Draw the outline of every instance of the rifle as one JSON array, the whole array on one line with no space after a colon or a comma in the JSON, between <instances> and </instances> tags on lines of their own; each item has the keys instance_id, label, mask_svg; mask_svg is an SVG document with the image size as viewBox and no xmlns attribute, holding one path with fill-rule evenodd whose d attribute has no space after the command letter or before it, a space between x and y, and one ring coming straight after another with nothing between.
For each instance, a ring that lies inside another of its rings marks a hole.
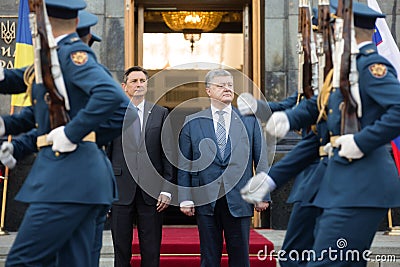
<instances>
[{"instance_id":1,"label":"rifle","mask_svg":"<svg viewBox=\"0 0 400 267\"><path fill-rule=\"evenodd\" d=\"M30 12L29 17L30 21L33 44L35 52L35 58L34 62L35 72L35 80L38 85L43 83L47 91L45 96L45 100L48 105L50 122L50 128L53 129L68 123L70 119L67 111L69 108L68 98L57 54L56 45L52 32L45 5L42 0L29 0L29 4Z\"/></svg>"},{"instance_id":2,"label":"rifle","mask_svg":"<svg viewBox=\"0 0 400 267\"><path fill-rule=\"evenodd\" d=\"M321 92L324 82L329 72L333 68L332 55L332 39L331 41L332 34L330 24L330 5L329 0L319 0L318 9L318 19L317 42L317 49L319 69L318 83L318 87Z\"/></svg>"},{"instance_id":3,"label":"rifle","mask_svg":"<svg viewBox=\"0 0 400 267\"><path fill-rule=\"evenodd\" d=\"M299 72L298 75L298 103L302 96L309 98L314 95L312 87L312 62L311 57L312 53L311 46L311 36L312 32L311 23L311 17L309 7L309 0L299 0L299 6L298 29L298 37L297 50L299 58L298 63Z\"/></svg>"},{"instance_id":4,"label":"rifle","mask_svg":"<svg viewBox=\"0 0 400 267\"><path fill-rule=\"evenodd\" d=\"M355 46L354 27L353 23L352 0L342 0L338 2L337 17L336 22L338 23L335 27L335 51L336 49L335 58L338 62L334 63L336 75L334 74L333 86L337 88L339 87L343 97L343 102L340 107L341 111L341 134L353 134L359 131L360 125L357 115L358 106L353 96L359 99L358 90L358 74L356 69Z\"/></svg>"}]
</instances>

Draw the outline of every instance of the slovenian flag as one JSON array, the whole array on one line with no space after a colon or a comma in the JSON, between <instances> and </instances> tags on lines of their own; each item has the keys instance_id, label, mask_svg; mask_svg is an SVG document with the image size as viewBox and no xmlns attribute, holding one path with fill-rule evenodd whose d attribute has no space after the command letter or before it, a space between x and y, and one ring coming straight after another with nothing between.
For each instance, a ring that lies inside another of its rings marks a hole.
<instances>
[{"instance_id":1,"label":"slovenian flag","mask_svg":"<svg viewBox=\"0 0 400 267\"><path fill-rule=\"evenodd\" d=\"M396 43L384 18L377 18L375 26L375 32L373 38L373 40L377 46L379 54L383 56L393 65L396 70L398 75L398 79L400 80L400 53ZM394 157L399 174L400 176L400 136L391 142ZM376 11L381 12L380 8L376 0L368 0L368 6Z\"/></svg>"},{"instance_id":2,"label":"slovenian flag","mask_svg":"<svg viewBox=\"0 0 400 267\"><path fill-rule=\"evenodd\" d=\"M32 39L30 30L29 25L29 7L28 0L20 0L19 7L16 44L15 52L14 67L19 68L27 66L33 64L34 60L34 51L32 43ZM29 97L25 97L25 93L21 93L23 94L13 95L11 99L11 106L29 106L31 105Z\"/></svg>"}]
</instances>

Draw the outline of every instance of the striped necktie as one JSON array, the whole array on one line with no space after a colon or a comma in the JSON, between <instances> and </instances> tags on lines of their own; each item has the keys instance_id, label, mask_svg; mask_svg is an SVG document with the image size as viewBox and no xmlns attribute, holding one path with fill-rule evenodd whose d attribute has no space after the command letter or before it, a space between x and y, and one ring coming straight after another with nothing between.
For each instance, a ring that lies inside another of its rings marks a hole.
<instances>
[{"instance_id":1,"label":"striped necktie","mask_svg":"<svg viewBox=\"0 0 400 267\"><path fill-rule=\"evenodd\" d=\"M218 118L216 133L216 137L218 146L222 160L224 158L226 145L226 133L224 115L225 111L220 110L222 111L216 111L219 117Z\"/></svg>"}]
</instances>

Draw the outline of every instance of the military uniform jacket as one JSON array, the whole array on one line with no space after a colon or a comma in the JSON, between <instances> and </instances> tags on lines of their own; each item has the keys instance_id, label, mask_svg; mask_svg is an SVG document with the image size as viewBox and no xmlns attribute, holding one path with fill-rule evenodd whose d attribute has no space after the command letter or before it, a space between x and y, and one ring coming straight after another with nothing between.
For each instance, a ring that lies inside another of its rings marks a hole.
<instances>
[{"instance_id":1,"label":"military uniform jacket","mask_svg":"<svg viewBox=\"0 0 400 267\"><path fill-rule=\"evenodd\" d=\"M357 60L357 67L359 74L359 84L363 115L359 119L362 129L354 135L355 142L364 155L361 159L351 161L338 155L338 149L334 148L334 154L329 160L327 168L319 190L314 201L315 205L323 208L340 207L378 207L387 208L400 206L400 182L393 160L384 146L400 134L400 86L396 76L396 71L389 62L377 53L376 46L371 43L361 48ZM339 107L344 98L339 89L332 89L328 104L328 113L327 126L331 136L340 135L341 116ZM288 113L291 127L301 122L311 124L318 117L318 110L314 101L308 101L309 105L302 112L292 117L293 110Z\"/></svg>"},{"instance_id":2,"label":"military uniform jacket","mask_svg":"<svg viewBox=\"0 0 400 267\"><path fill-rule=\"evenodd\" d=\"M58 55L71 106L69 113L71 120L65 127L65 134L72 142L78 144L77 150L69 153L62 153L58 156L52 151L51 146L45 147L38 152L36 160L23 186L15 199L26 202L54 202L110 204L116 197L115 179L112 170L111 164L104 153L94 142L81 142L82 138L91 132L96 130L102 122L107 121L126 99L120 87L97 62L94 54L90 48L80 40L77 34L73 33L62 39L58 44ZM48 108L44 97L46 93L45 86L34 84L32 90L32 99L33 105L31 109L37 130L37 135L42 135L50 132ZM23 81L24 68L14 70L5 70L5 78L0 84L0 93L16 93L26 91L26 86ZM14 132L12 128L7 130Z\"/></svg>"}]
</instances>

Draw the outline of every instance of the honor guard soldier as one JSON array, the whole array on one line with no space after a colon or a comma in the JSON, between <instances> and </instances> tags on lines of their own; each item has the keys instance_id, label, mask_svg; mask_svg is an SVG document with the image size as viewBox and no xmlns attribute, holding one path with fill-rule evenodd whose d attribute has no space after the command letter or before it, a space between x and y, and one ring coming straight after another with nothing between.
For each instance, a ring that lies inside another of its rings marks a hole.
<instances>
[{"instance_id":1,"label":"honor guard soldier","mask_svg":"<svg viewBox=\"0 0 400 267\"><path fill-rule=\"evenodd\" d=\"M294 148L279 161L272 166L268 173L260 173L252 180L252 184L256 185L260 183L254 180L266 181L269 185L263 189L269 192L281 187L294 177L296 178L287 201L293 205L284 241L282 246L282 250L288 253L280 255L279 261L282 267L299 266L306 266L308 262L304 259L289 256L289 251L297 251L301 256L304 252L312 249L314 241L314 230L317 219L321 213L321 209L310 205L313 196L317 191L327 164L327 154L323 150L323 146L329 142L329 135L326 126L326 120L321 120L310 132L306 127L301 130L303 138ZM243 116L245 114L253 113L262 120L268 120L272 112L301 108L302 104L306 100L304 97L297 107L297 92L280 102L268 102L260 100L256 100L253 96L247 93L241 94L238 99L238 107ZM256 203L262 200L265 192L254 190L249 182L241 191L243 199L251 203ZM312 26L314 30L318 27L318 11L315 7L313 10ZM327 5L326 15L329 20L329 5ZM317 99L317 96L313 96L313 101Z\"/></svg>"},{"instance_id":2,"label":"honor guard soldier","mask_svg":"<svg viewBox=\"0 0 400 267\"><path fill-rule=\"evenodd\" d=\"M64 125L51 129L50 125L47 90L43 84L36 84L33 78L27 85L24 81L25 69L5 70L0 80L0 93L18 93L27 91L32 97L33 106L27 110L26 124L19 127L5 119L4 134L21 134L21 127L36 126L38 138L37 143L39 150L34 164L15 200L30 203L7 259L6 266L98 266L98 261L93 252L99 215L104 217L111 203L116 199L115 180L111 165L103 150L99 148L94 132L107 128L113 131L103 131L101 137L103 144L115 137L115 129L121 131L124 114L118 112L127 99L119 86L97 61L93 52L86 44L82 42L76 32L78 10L85 8L86 4L81 0L64 1L54 0L46 0L46 6L54 36L58 46L57 53L69 102L68 114L71 119Z\"/></svg>"},{"instance_id":3,"label":"honor guard soldier","mask_svg":"<svg viewBox=\"0 0 400 267\"><path fill-rule=\"evenodd\" d=\"M330 155L325 173L320 185L319 189L312 202L315 206L320 207L323 211L317 222L313 250L315 254L307 266L365 266L370 246L381 221L387 213L388 208L400 206L400 181L393 161L385 146L393 139L399 135L400 119L400 88L395 69L388 61L377 53L377 49L372 40L376 19L386 16L371 9L364 4L353 2L355 36L359 51L356 60L356 68L358 72L359 97L357 103L357 120L360 126L359 130L352 133L342 133L341 124L344 117L341 112L345 98L340 88L332 88L327 103L327 126L330 136L330 143L326 148ZM286 129L312 124L316 121L319 112L316 103L310 102L300 113L293 110L272 118L267 129L281 136L285 134ZM338 7L337 1L330 1L334 8ZM259 187L265 189L269 186L265 183ZM353 97L357 99L356 94L352 91Z\"/></svg>"}]
</instances>

